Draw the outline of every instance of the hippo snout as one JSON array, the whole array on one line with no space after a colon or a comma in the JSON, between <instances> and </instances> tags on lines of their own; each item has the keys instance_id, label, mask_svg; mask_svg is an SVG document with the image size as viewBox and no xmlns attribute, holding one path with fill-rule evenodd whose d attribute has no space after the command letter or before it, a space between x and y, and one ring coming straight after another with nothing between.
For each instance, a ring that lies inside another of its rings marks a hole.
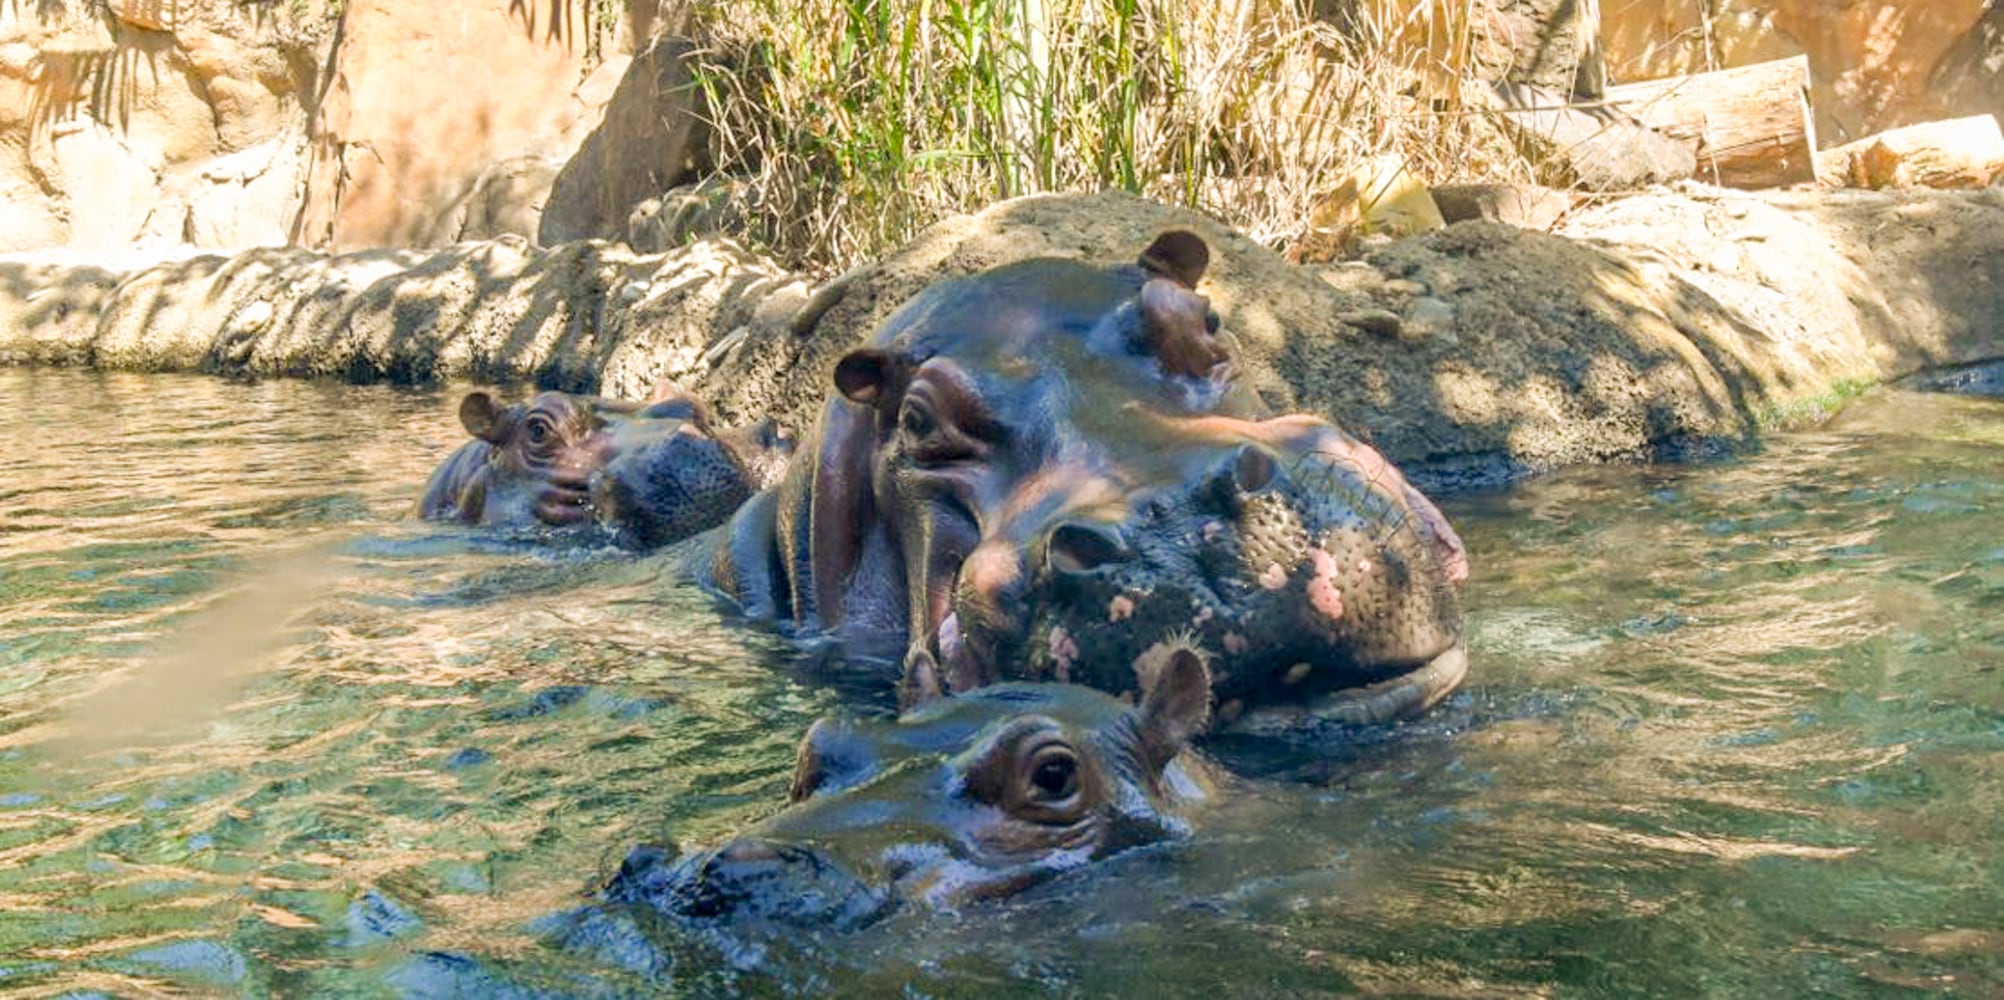
<instances>
[{"instance_id":1,"label":"hippo snout","mask_svg":"<svg viewBox=\"0 0 2004 1000\"><path fill-rule=\"evenodd\" d=\"M810 848L746 836L672 862L665 851L655 846L635 847L603 894L610 901L644 904L693 924L757 923L849 929L861 927L881 917L892 906L889 894L866 884Z\"/></svg>"}]
</instances>

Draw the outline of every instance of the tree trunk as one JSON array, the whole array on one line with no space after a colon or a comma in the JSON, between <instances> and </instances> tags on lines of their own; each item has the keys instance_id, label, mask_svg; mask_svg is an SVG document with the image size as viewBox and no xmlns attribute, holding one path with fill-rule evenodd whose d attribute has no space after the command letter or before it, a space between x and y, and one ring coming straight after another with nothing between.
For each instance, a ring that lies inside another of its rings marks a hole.
<instances>
[{"instance_id":1,"label":"tree trunk","mask_svg":"<svg viewBox=\"0 0 2004 1000\"><path fill-rule=\"evenodd\" d=\"M1806 55L1712 72L1611 86L1606 89L1606 103L1665 135L1696 143L1699 177L1730 188L1763 188L1817 180L1813 117L1808 97L1809 71Z\"/></svg>"}]
</instances>

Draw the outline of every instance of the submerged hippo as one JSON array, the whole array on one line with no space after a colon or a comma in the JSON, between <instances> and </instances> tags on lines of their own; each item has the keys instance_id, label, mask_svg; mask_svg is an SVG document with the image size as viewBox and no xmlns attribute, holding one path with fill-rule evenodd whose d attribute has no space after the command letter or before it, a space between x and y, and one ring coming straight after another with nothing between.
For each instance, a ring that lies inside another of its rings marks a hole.
<instances>
[{"instance_id":1,"label":"submerged hippo","mask_svg":"<svg viewBox=\"0 0 2004 1000\"><path fill-rule=\"evenodd\" d=\"M1200 656L1182 648L1170 655L1138 707L1079 685L1002 684L947 698L937 691L893 722L847 723L824 719L812 728L799 749L788 808L738 838L672 863L657 849L635 849L603 892L607 902L647 905L693 926L854 928L872 922L903 902L948 908L1010 894L1118 851L1182 835L1189 827L1182 814L1205 797L1204 765L1185 747L1207 722L1211 686Z\"/></svg>"},{"instance_id":2,"label":"submerged hippo","mask_svg":"<svg viewBox=\"0 0 2004 1000\"><path fill-rule=\"evenodd\" d=\"M641 549L667 544L719 525L755 493L777 481L793 448L770 421L744 428L717 430L702 403L666 382L647 401L636 403L546 391L527 403L503 406L486 392L471 392L460 402L459 419L473 440L461 446L433 473L416 508L420 517L510 528L596 524L611 531L620 544Z\"/></svg>"},{"instance_id":3,"label":"submerged hippo","mask_svg":"<svg viewBox=\"0 0 2004 1000\"><path fill-rule=\"evenodd\" d=\"M1386 719L1420 712L1456 686L1465 670L1455 586L1468 572L1461 546L1439 511L1372 450L1316 417L1267 417L1238 379L1215 315L1196 291L1210 251L1193 233L1172 232L1154 241L1134 267L1101 268L1070 260L1030 260L932 286L908 303L834 369L835 394L785 478L734 517L709 569L709 581L751 615L837 636L861 650L931 667L956 692L1011 678L1084 680L1114 692L1144 687L1165 642L1193 640L1214 660L1225 703L1287 695L1334 704L1341 718Z\"/></svg>"}]
</instances>

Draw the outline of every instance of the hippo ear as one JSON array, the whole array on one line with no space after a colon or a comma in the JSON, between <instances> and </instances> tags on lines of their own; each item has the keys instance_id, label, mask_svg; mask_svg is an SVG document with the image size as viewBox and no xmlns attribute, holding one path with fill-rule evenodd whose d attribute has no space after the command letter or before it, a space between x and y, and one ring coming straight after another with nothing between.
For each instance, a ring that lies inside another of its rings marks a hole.
<instances>
[{"instance_id":1,"label":"hippo ear","mask_svg":"<svg viewBox=\"0 0 2004 1000\"><path fill-rule=\"evenodd\" d=\"M470 435L493 444L500 444L503 436L503 410L489 394L476 390L466 395L460 404L459 416L463 426Z\"/></svg>"},{"instance_id":2,"label":"hippo ear","mask_svg":"<svg viewBox=\"0 0 2004 1000\"><path fill-rule=\"evenodd\" d=\"M1179 283L1186 289L1194 289L1202 277L1208 265L1210 253L1201 237L1187 230L1172 230L1157 237L1141 254L1138 262L1146 270Z\"/></svg>"},{"instance_id":3,"label":"hippo ear","mask_svg":"<svg viewBox=\"0 0 2004 1000\"><path fill-rule=\"evenodd\" d=\"M948 696L940 677L938 665L931 654L922 647L915 647L907 656L904 666L904 672L897 689L899 710L901 714Z\"/></svg>"},{"instance_id":4,"label":"hippo ear","mask_svg":"<svg viewBox=\"0 0 2004 1000\"><path fill-rule=\"evenodd\" d=\"M909 373L910 361L901 354L876 348L859 348L844 356L838 363L834 373L836 388L850 401L866 405L875 405L895 397L901 392Z\"/></svg>"},{"instance_id":5,"label":"hippo ear","mask_svg":"<svg viewBox=\"0 0 2004 1000\"><path fill-rule=\"evenodd\" d=\"M1202 656L1194 650L1186 647L1174 650L1156 675L1154 683L1147 692L1140 709L1140 730L1144 752L1152 768L1158 771L1196 735L1207 727L1210 714L1211 678Z\"/></svg>"}]
</instances>

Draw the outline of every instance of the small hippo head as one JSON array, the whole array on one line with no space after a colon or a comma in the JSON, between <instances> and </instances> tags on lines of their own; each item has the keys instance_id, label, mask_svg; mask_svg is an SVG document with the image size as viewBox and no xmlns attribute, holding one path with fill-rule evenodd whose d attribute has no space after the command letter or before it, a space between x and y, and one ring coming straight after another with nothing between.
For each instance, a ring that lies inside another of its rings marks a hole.
<instances>
[{"instance_id":1,"label":"small hippo head","mask_svg":"<svg viewBox=\"0 0 2004 1000\"><path fill-rule=\"evenodd\" d=\"M793 444L770 423L718 431L699 400L664 382L648 401L631 403L558 392L542 392L525 404L503 405L485 392L471 392L460 402L460 421L472 439L436 470L419 505L420 516L511 528L596 524L612 531L621 545L651 547L677 541L723 522L748 496L779 478Z\"/></svg>"},{"instance_id":2,"label":"small hippo head","mask_svg":"<svg viewBox=\"0 0 2004 1000\"><path fill-rule=\"evenodd\" d=\"M860 927L905 902L950 909L1007 895L1126 848L1179 836L1188 824L1176 814L1201 794L1200 771L1185 746L1207 724L1210 696L1207 671L1199 655L1184 649L1169 657L1137 707L1097 691L1072 685L1003 684L948 698L923 660L905 681L920 697L896 722L817 722L801 745L787 808L738 838L669 865L660 852L638 849L604 891L609 901L646 904L695 925Z\"/></svg>"}]
</instances>

